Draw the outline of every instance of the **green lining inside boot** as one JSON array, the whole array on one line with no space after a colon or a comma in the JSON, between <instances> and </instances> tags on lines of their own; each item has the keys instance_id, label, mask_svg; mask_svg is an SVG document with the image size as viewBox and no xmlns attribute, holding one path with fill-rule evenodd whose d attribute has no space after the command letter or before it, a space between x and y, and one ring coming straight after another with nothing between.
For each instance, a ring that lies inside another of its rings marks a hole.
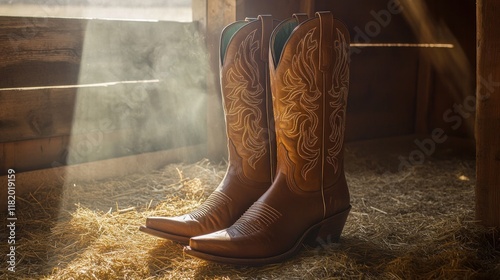
<instances>
[{"instance_id":1,"label":"green lining inside boot","mask_svg":"<svg viewBox=\"0 0 500 280\"><path fill-rule=\"evenodd\" d=\"M234 34L242 27L249 22L247 21L239 21L231 24L226 27L222 32L221 39L220 52L220 56L221 64L223 64L225 56L229 43L233 37Z\"/></svg>"},{"instance_id":2,"label":"green lining inside boot","mask_svg":"<svg viewBox=\"0 0 500 280\"><path fill-rule=\"evenodd\" d=\"M297 21L295 19L291 19L284 22L277 26L271 38L272 42L272 56L275 68L277 66L280 60L281 56L284 46L288 40L288 39L293 31L298 25Z\"/></svg>"}]
</instances>

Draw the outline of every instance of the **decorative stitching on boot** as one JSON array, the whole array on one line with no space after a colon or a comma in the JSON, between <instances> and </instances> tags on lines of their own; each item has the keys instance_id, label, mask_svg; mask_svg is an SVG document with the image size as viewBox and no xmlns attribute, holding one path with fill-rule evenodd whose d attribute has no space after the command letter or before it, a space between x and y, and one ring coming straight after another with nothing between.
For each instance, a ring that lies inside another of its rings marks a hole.
<instances>
[{"instance_id":1,"label":"decorative stitching on boot","mask_svg":"<svg viewBox=\"0 0 500 280\"><path fill-rule=\"evenodd\" d=\"M267 142L266 129L262 127L262 113L259 107L265 98L264 93L264 89L259 81L260 78L259 67L256 61L256 54L260 47L260 42L255 37L257 29L248 34L246 38L242 41L234 58L234 62L231 68L227 72L227 83L226 88L230 89L227 98L229 102L226 103L227 116L235 118L234 122L227 128L235 133L241 132L241 144L248 152L247 156L242 155L242 158L248 157L247 160L249 166L255 169L257 163L267 152Z\"/></svg>"},{"instance_id":2,"label":"decorative stitching on boot","mask_svg":"<svg viewBox=\"0 0 500 280\"><path fill-rule=\"evenodd\" d=\"M262 202L257 201L252 205L236 223L227 230L229 234L234 235L234 231L238 231L240 233L244 235L248 235L259 231L269 226L277 221L282 215L279 211L268 205Z\"/></svg>"},{"instance_id":3,"label":"decorative stitching on boot","mask_svg":"<svg viewBox=\"0 0 500 280\"><path fill-rule=\"evenodd\" d=\"M339 166L339 155L341 151L344 138L346 111L346 107L349 82L349 59L348 46L344 34L338 29L336 28L337 38L334 42L335 58L335 64L333 69L332 82L332 87L328 93L333 99L329 104L333 109L329 119L332 130L329 139L334 146L328 150L327 162L333 166L335 174L338 170Z\"/></svg>"},{"instance_id":4,"label":"decorative stitching on boot","mask_svg":"<svg viewBox=\"0 0 500 280\"><path fill-rule=\"evenodd\" d=\"M318 41L314 39L314 34L317 28L313 28L301 39L296 48L296 52L292 58L291 68L284 73L283 80L285 86L282 90L287 93L280 100L283 104L283 108L279 115L280 119L281 132L287 137L293 139L292 142L296 142L297 155L306 162L301 169L301 175L305 180L309 171L319 164L321 151L317 144L320 138L313 133L318 129L319 123L319 117L317 113L319 106L316 101L320 98L322 94L316 82L316 74L315 70L318 66L313 54L317 52L319 46Z\"/></svg>"},{"instance_id":5,"label":"decorative stitching on boot","mask_svg":"<svg viewBox=\"0 0 500 280\"><path fill-rule=\"evenodd\" d=\"M229 204L231 202L231 198L225 194L219 191L214 191L200 207L194 211L189 214L191 218L196 220L210 214L216 208L220 207L220 206Z\"/></svg>"}]
</instances>

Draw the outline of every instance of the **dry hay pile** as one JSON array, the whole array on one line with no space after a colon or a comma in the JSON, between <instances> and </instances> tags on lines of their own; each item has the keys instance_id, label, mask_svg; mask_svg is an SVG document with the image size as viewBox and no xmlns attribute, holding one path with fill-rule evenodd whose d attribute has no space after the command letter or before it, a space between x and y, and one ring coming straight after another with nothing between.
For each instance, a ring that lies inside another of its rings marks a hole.
<instances>
[{"instance_id":1,"label":"dry hay pile","mask_svg":"<svg viewBox=\"0 0 500 280\"><path fill-rule=\"evenodd\" d=\"M168 241L154 238L137 230L149 215L174 215L186 213L201 203L217 185L224 174L225 166L212 164L206 160L193 164L174 164L148 174L133 175L112 180L82 184L78 182L66 182L64 186L48 188L44 187L24 198L18 198L18 262L16 274L6 274L17 279L280 279L330 279L334 278L393 279L448 279L481 278L488 279L500 277L499 254L485 237L488 231L474 224L474 202L475 162L469 159L428 159L425 165L418 165L399 171L397 167L397 156L381 158L375 154L368 154L351 146L346 154L346 169L352 195L353 207L340 244L329 244L327 239L315 248L307 247L296 257L281 264L253 268L228 266L209 263L184 255L181 246ZM0 246L3 253L7 250L4 242Z\"/></svg>"}]
</instances>

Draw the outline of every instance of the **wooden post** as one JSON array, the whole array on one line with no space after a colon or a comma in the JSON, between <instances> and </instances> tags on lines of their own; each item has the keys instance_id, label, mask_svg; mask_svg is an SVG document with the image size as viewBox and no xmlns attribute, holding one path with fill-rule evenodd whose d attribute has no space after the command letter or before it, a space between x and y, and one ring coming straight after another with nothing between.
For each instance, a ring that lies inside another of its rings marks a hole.
<instances>
[{"instance_id":1,"label":"wooden post","mask_svg":"<svg viewBox=\"0 0 500 280\"><path fill-rule=\"evenodd\" d=\"M300 1L300 6L301 12L307 13L309 17L313 17L315 12L316 7L315 6L315 0L302 0L304 1Z\"/></svg>"},{"instance_id":2,"label":"wooden post","mask_svg":"<svg viewBox=\"0 0 500 280\"><path fill-rule=\"evenodd\" d=\"M415 131L415 133L424 135L430 133L429 123L430 111L430 107L432 79L432 66L430 60L429 50L421 49L420 51L418 71L417 91L416 104Z\"/></svg>"},{"instance_id":3,"label":"wooden post","mask_svg":"<svg viewBox=\"0 0 500 280\"><path fill-rule=\"evenodd\" d=\"M207 50L209 55L210 73L207 73L207 87L208 95L207 104L208 108L207 115L207 158L217 161L227 157L226 138L226 132L224 126L224 122L223 111L221 103L219 76L219 40L222 29L228 24L236 20L236 2L233 0L192 0L193 20L198 22L201 32L204 32Z\"/></svg>"},{"instance_id":4,"label":"wooden post","mask_svg":"<svg viewBox=\"0 0 500 280\"><path fill-rule=\"evenodd\" d=\"M477 0L477 40L478 44L477 59L477 107L476 130L477 168L476 203L476 217L484 226L500 228L500 28L500 19L498 15L500 11L500 2L495 0Z\"/></svg>"}]
</instances>

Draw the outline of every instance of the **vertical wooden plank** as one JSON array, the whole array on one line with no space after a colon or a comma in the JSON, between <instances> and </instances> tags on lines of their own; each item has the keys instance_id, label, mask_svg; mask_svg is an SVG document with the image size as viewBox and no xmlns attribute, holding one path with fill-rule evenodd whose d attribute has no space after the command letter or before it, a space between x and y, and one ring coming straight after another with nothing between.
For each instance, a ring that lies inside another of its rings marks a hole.
<instances>
[{"instance_id":1,"label":"vertical wooden plank","mask_svg":"<svg viewBox=\"0 0 500 280\"><path fill-rule=\"evenodd\" d=\"M211 112L207 118L209 135L207 135L207 154L210 159L219 160L223 158L227 158L227 143L225 125L223 113L220 84L219 65L219 45L221 32L226 25L236 20L236 0L208 0L207 3L207 48L209 52L210 68L213 75L207 79L209 92L208 99L208 105Z\"/></svg>"},{"instance_id":2,"label":"vertical wooden plank","mask_svg":"<svg viewBox=\"0 0 500 280\"><path fill-rule=\"evenodd\" d=\"M420 57L419 61L418 70L416 100L415 132L415 133L420 134L425 134L430 133L429 124L429 117L431 89L431 84L432 80L431 76L432 70L432 66L429 60L429 55L425 52L429 52L429 50L421 49L420 52Z\"/></svg>"},{"instance_id":3,"label":"vertical wooden plank","mask_svg":"<svg viewBox=\"0 0 500 280\"><path fill-rule=\"evenodd\" d=\"M309 17L313 17L316 10L316 1L314 0L304 0L300 1L300 8L302 12L306 13Z\"/></svg>"},{"instance_id":4,"label":"vertical wooden plank","mask_svg":"<svg viewBox=\"0 0 500 280\"><path fill-rule=\"evenodd\" d=\"M476 199L476 217L485 226L500 228L500 132L500 33L499 24L500 2L495 0L478 0L477 11L477 38L478 42L477 63L477 111L476 126L477 172Z\"/></svg>"},{"instance_id":5,"label":"vertical wooden plank","mask_svg":"<svg viewBox=\"0 0 500 280\"><path fill-rule=\"evenodd\" d=\"M214 160L220 160L227 156L225 123L224 120L221 99L219 68L219 44L220 34L225 25L236 20L236 0L193 0L192 4L193 12L193 20L198 22L201 31L206 33L205 39L209 58L209 73L207 73L207 89L208 93L207 102L207 158Z\"/></svg>"},{"instance_id":6,"label":"vertical wooden plank","mask_svg":"<svg viewBox=\"0 0 500 280\"><path fill-rule=\"evenodd\" d=\"M313 14L313 1L305 0L275 0L271 1L267 0L237 0L237 10L236 19L242 19L246 17L251 17L255 18L260 14L268 14L272 15L275 19L282 20L291 17L293 13L301 12L305 12L309 9Z\"/></svg>"}]
</instances>

